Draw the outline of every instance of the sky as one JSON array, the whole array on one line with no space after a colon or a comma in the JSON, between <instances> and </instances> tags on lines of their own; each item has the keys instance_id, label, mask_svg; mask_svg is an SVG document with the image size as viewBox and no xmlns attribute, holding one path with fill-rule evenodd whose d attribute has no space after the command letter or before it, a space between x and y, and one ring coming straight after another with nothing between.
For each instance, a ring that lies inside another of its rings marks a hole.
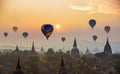
<instances>
[{"instance_id":1,"label":"sky","mask_svg":"<svg viewBox=\"0 0 120 74\"><path fill-rule=\"evenodd\" d=\"M120 0L0 0L0 42L2 42L1 45L5 44L8 45L12 45L10 44L16 45L16 44L20 45L24 45L28 46L32 44L32 41L35 41L36 45L36 46L41 47L42 45L46 47L47 48L51 47L58 48L62 48L63 45L66 46L66 49L71 49L72 47L73 41L75 37L77 38L78 46L78 47L82 49L82 47L79 45L83 45L83 50L84 49L86 49L86 47L90 47L92 50L93 45L89 46L90 45L86 42L89 41L90 41L94 43L92 39L93 34L98 36L97 42L105 44L107 36L109 36L110 43L111 42L120 42L120 34L118 33L120 30ZM48 24L48 23L52 24L54 27L54 31L48 41L45 37L42 33L41 30L41 26L44 24ZM95 19L97 23L93 30L91 28L89 24L88 23L90 19ZM104 30L104 28L107 24L108 25L111 27L110 33L107 35ZM28 38L26 39L23 38L22 35L23 32L28 32L29 34ZM17 26L18 28L18 30L15 34L12 29L13 26ZM9 34L7 38L4 38L3 33L4 32L8 32ZM61 40L61 37L66 37L66 42L63 43ZM56 24L60 24L60 28L56 28ZM103 45L102 47L99 49L103 49Z\"/></svg>"}]
</instances>

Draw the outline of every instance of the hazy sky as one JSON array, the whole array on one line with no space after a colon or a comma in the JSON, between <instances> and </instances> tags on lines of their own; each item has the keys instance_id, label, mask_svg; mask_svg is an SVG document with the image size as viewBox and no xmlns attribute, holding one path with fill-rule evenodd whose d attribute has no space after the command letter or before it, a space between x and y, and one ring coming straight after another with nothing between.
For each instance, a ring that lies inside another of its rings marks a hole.
<instances>
[{"instance_id":1,"label":"hazy sky","mask_svg":"<svg viewBox=\"0 0 120 74\"><path fill-rule=\"evenodd\" d=\"M106 36L107 36L104 30L104 26L108 25L111 26L111 30L109 34L109 38L111 42L120 42L120 33L119 35L120 27L120 0L0 0L0 42L4 41L10 43L18 44L22 43L26 43L26 42L31 44L32 41L36 41L39 46L38 42L39 43L45 45L44 43L46 43L46 39L41 32L41 26L44 24L49 23L53 25L55 27L56 23L57 24L61 25L59 29L55 28L54 32L51 36L49 41L47 42L48 47L52 42L53 46L57 40L57 42L59 41L58 45L63 43L60 40L61 37L64 36L67 38L68 43L66 42L67 43L69 47L69 43L73 42L73 40L76 36L80 44L79 40L93 41L92 39L92 35L96 34L98 37L97 43L98 42L106 42ZM94 19L98 22L97 23L93 31L92 31L90 26L89 26L88 22L90 19ZM30 35L29 35L28 39L25 40L21 34L25 31L29 32ZM12 30L13 25L14 26L18 26L18 32L15 34ZM6 30L9 34L8 38L5 41L5 38L3 36L3 32L5 32Z\"/></svg>"}]
</instances>

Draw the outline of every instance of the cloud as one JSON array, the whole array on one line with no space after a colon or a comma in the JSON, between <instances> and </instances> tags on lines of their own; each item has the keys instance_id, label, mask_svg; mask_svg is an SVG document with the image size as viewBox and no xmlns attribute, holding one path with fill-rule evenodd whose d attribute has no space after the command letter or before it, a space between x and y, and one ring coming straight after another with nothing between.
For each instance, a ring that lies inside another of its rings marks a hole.
<instances>
[{"instance_id":1,"label":"cloud","mask_svg":"<svg viewBox=\"0 0 120 74\"><path fill-rule=\"evenodd\" d=\"M101 3L99 2L90 2L92 3L87 2L84 6L83 4L77 5L71 5L69 6L71 9L80 11L89 13L90 14L98 13L109 14L115 14L120 15L120 0L111 0L109 1L102 1Z\"/></svg>"},{"instance_id":2,"label":"cloud","mask_svg":"<svg viewBox=\"0 0 120 74\"><path fill-rule=\"evenodd\" d=\"M99 13L110 14L116 14L120 15L120 10L113 9L105 8L99 6L96 8L97 7L86 6L82 7L84 6L80 7L82 6L71 6L73 5L69 6L71 9L80 11L85 12L87 12L91 14L95 13Z\"/></svg>"},{"instance_id":3,"label":"cloud","mask_svg":"<svg viewBox=\"0 0 120 74\"><path fill-rule=\"evenodd\" d=\"M70 5L70 8L77 10L85 11L89 11L93 10L93 7L89 6L74 6Z\"/></svg>"}]
</instances>

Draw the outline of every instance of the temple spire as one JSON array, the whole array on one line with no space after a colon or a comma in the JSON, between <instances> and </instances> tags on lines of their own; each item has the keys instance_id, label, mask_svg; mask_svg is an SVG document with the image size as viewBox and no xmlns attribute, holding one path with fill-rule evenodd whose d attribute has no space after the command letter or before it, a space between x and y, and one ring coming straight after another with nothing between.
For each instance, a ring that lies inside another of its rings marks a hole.
<instances>
[{"instance_id":1,"label":"temple spire","mask_svg":"<svg viewBox=\"0 0 120 74\"><path fill-rule=\"evenodd\" d=\"M75 37L73 47L77 47L76 39Z\"/></svg>"},{"instance_id":2,"label":"temple spire","mask_svg":"<svg viewBox=\"0 0 120 74\"><path fill-rule=\"evenodd\" d=\"M16 70L12 73L15 74L23 74L25 73L21 70L20 61L18 57L18 62L17 63Z\"/></svg>"},{"instance_id":3,"label":"temple spire","mask_svg":"<svg viewBox=\"0 0 120 74\"><path fill-rule=\"evenodd\" d=\"M63 55L61 61L60 66L63 67L64 65Z\"/></svg>"},{"instance_id":4,"label":"temple spire","mask_svg":"<svg viewBox=\"0 0 120 74\"><path fill-rule=\"evenodd\" d=\"M30 51L35 52L34 42L33 40L32 46L32 50Z\"/></svg>"},{"instance_id":5,"label":"temple spire","mask_svg":"<svg viewBox=\"0 0 120 74\"><path fill-rule=\"evenodd\" d=\"M107 36L107 41L104 48L104 54L106 54L108 56L112 55L112 51L111 46L110 46L108 37Z\"/></svg>"},{"instance_id":6,"label":"temple spire","mask_svg":"<svg viewBox=\"0 0 120 74\"><path fill-rule=\"evenodd\" d=\"M74 40L73 47L71 51L71 54L73 58L80 58L79 49L77 47L76 37Z\"/></svg>"},{"instance_id":7,"label":"temple spire","mask_svg":"<svg viewBox=\"0 0 120 74\"><path fill-rule=\"evenodd\" d=\"M32 46L32 50L33 52L35 48L34 47L34 42L33 40Z\"/></svg>"},{"instance_id":8,"label":"temple spire","mask_svg":"<svg viewBox=\"0 0 120 74\"><path fill-rule=\"evenodd\" d=\"M16 47L15 51L19 51L18 45L16 45Z\"/></svg>"},{"instance_id":9,"label":"temple spire","mask_svg":"<svg viewBox=\"0 0 120 74\"><path fill-rule=\"evenodd\" d=\"M88 46L85 54L87 54L85 55L91 54L91 53L88 48Z\"/></svg>"},{"instance_id":10,"label":"temple spire","mask_svg":"<svg viewBox=\"0 0 120 74\"><path fill-rule=\"evenodd\" d=\"M109 39L107 35L107 40L106 45L111 45L109 43Z\"/></svg>"},{"instance_id":11,"label":"temple spire","mask_svg":"<svg viewBox=\"0 0 120 74\"><path fill-rule=\"evenodd\" d=\"M109 38L107 36L107 44L109 44Z\"/></svg>"},{"instance_id":12,"label":"temple spire","mask_svg":"<svg viewBox=\"0 0 120 74\"><path fill-rule=\"evenodd\" d=\"M18 57L17 67L16 65L16 70L21 70L20 61L19 63L19 59Z\"/></svg>"},{"instance_id":13,"label":"temple spire","mask_svg":"<svg viewBox=\"0 0 120 74\"><path fill-rule=\"evenodd\" d=\"M42 44L41 50L43 53L44 49L43 46Z\"/></svg>"}]
</instances>

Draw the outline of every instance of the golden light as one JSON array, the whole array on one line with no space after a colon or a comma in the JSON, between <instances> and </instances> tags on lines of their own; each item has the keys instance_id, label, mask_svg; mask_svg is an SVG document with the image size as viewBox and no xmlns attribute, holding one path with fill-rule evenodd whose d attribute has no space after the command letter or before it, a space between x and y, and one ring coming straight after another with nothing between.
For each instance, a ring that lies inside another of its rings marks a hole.
<instances>
[{"instance_id":1,"label":"golden light","mask_svg":"<svg viewBox=\"0 0 120 74\"><path fill-rule=\"evenodd\" d=\"M55 28L56 27L58 29L60 29L60 24L56 24Z\"/></svg>"}]
</instances>

